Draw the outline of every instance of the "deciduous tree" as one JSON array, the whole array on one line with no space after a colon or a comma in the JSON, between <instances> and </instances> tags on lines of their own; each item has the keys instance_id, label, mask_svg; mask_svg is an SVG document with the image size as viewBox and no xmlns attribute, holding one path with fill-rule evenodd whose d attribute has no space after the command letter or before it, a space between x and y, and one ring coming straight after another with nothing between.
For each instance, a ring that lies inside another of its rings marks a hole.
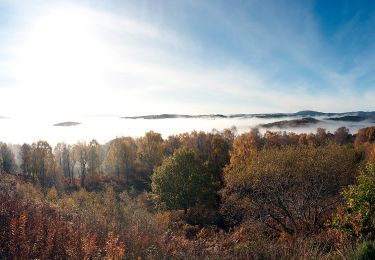
<instances>
[{"instance_id":1,"label":"deciduous tree","mask_svg":"<svg viewBox=\"0 0 375 260\"><path fill-rule=\"evenodd\" d=\"M145 134L145 136L138 139L138 156L141 163L145 168L146 174L150 177L155 167L159 166L162 162L163 158L163 140L161 134L153 132L154 131L150 131Z\"/></svg>"},{"instance_id":2,"label":"deciduous tree","mask_svg":"<svg viewBox=\"0 0 375 260\"><path fill-rule=\"evenodd\" d=\"M90 176L94 176L99 174L100 172L101 161L100 154L100 145L94 138L88 145L88 173Z\"/></svg>"},{"instance_id":3,"label":"deciduous tree","mask_svg":"<svg viewBox=\"0 0 375 260\"><path fill-rule=\"evenodd\" d=\"M185 214L189 208L193 207L199 203L212 203L213 195L212 181L207 169L201 161L193 151L189 149L181 149L176 151L173 156L168 158L163 161L162 165L157 168L152 176L152 190L155 199L158 203L163 205L169 210L184 209Z\"/></svg>"},{"instance_id":4,"label":"deciduous tree","mask_svg":"<svg viewBox=\"0 0 375 260\"><path fill-rule=\"evenodd\" d=\"M16 167L14 154L13 153L5 143L0 143L0 172L3 171L7 173L13 173Z\"/></svg>"},{"instance_id":5,"label":"deciduous tree","mask_svg":"<svg viewBox=\"0 0 375 260\"><path fill-rule=\"evenodd\" d=\"M33 162L32 157L32 147L28 144L24 143L21 147L20 151L21 163L21 168L22 174L26 175L27 176L32 176L33 172L32 167Z\"/></svg>"},{"instance_id":6,"label":"deciduous tree","mask_svg":"<svg viewBox=\"0 0 375 260\"><path fill-rule=\"evenodd\" d=\"M275 231L292 234L316 232L320 230L327 219L334 211L340 198L339 194L342 188L353 182L357 166L355 150L345 146L331 144L316 147L310 146L295 147L291 146L261 150L247 161L243 167L237 167L235 172L231 166L227 168L225 174L226 186L223 191L223 210L234 223L244 218L250 218L260 222Z\"/></svg>"},{"instance_id":7,"label":"deciduous tree","mask_svg":"<svg viewBox=\"0 0 375 260\"><path fill-rule=\"evenodd\" d=\"M88 147L86 143L87 142L78 142L78 143L74 145L73 150L74 150L73 153L77 162L78 162L80 170L79 175L80 173L80 177L81 187L85 187L85 182L87 174L88 160Z\"/></svg>"},{"instance_id":8,"label":"deciduous tree","mask_svg":"<svg viewBox=\"0 0 375 260\"><path fill-rule=\"evenodd\" d=\"M32 144L32 170L34 175L43 187L48 187L56 185L58 181L58 173L56 165L55 158L52 152L52 148L47 141L39 141Z\"/></svg>"},{"instance_id":9,"label":"deciduous tree","mask_svg":"<svg viewBox=\"0 0 375 260\"><path fill-rule=\"evenodd\" d=\"M106 165L110 172L115 173L118 177L123 176L127 180L135 166L135 162L137 157L137 147L135 142L133 138L129 137L120 137L122 138L117 138L111 141L107 154L106 159Z\"/></svg>"}]
</instances>

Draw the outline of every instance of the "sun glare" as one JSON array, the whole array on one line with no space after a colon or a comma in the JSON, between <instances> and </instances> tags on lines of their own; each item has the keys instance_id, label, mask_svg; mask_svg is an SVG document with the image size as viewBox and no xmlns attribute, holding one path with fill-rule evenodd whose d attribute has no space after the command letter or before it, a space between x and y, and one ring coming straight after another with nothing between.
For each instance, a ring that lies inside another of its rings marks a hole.
<instances>
[{"instance_id":1,"label":"sun glare","mask_svg":"<svg viewBox=\"0 0 375 260\"><path fill-rule=\"evenodd\" d=\"M61 10L48 13L32 26L29 32L19 57L20 67L18 78L22 80L26 86L31 85L38 88L42 88L61 87L65 89L77 86L85 87L91 83L98 80L94 78L103 58L103 47L96 32L92 15L86 11L74 10Z\"/></svg>"},{"instance_id":2,"label":"sun glare","mask_svg":"<svg viewBox=\"0 0 375 260\"><path fill-rule=\"evenodd\" d=\"M58 114L75 114L80 107L86 107L81 112L85 113L85 109L89 110L94 108L82 105L83 97L100 100L103 96L98 89L105 86L106 78L105 70L108 66L108 47L98 32L97 25L99 16L91 11L76 9L61 9L50 11L43 16L30 26L21 45L17 49L17 56L14 73L16 79L20 82L25 96L42 97L48 97L43 105L36 101L30 109L49 117ZM59 100L70 100L70 106L61 107L55 104ZM46 111L45 107L47 103L53 109Z\"/></svg>"}]
</instances>

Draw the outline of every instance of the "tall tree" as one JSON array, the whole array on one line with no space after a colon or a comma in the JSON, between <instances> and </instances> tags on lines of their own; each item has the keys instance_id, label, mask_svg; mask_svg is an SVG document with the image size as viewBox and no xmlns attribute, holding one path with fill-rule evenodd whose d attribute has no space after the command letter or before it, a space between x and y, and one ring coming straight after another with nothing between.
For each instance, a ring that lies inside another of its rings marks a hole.
<instances>
[{"instance_id":1,"label":"tall tree","mask_svg":"<svg viewBox=\"0 0 375 260\"><path fill-rule=\"evenodd\" d=\"M173 156L164 160L161 166L157 167L152 177L152 190L155 200L160 204L171 210L183 209L186 214L188 208L193 207L199 203L204 203L209 204L213 202L214 194L211 179L208 170L192 149L180 149L175 152Z\"/></svg>"},{"instance_id":2,"label":"tall tree","mask_svg":"<svg viewBox=\"0 0 375 260\"><path fill-rule=\"evenodd\" d=\"M21 168L22 174L23 174L27 176L32 176L33 174L33 166L32 151L32 147L28 144L24 143L21 147L20 151L21 159Z\"/></svg>"},{"instance_id":3,"label":"tall tree","mask_svg":"<svg viewBox=\"0 0 375 260\"><path fill-rule=\"evenodd\" d=\"M0 143L0 172L3 171L7 173L14 173L12 172L16 169L15 158L13 153L5 143Z\"/></svg>"},{"instance_id":4,"label":"tall tree","mask_svg":"<svg viewBox=\"0 0 375 260\"><path fill-rule=\"evenodd\" d=\"M107 154L106 159L106 165L109 170L117 175L119 177L124 176L126 180L134 169L136 159L137 147L135 141L130 137L123 137L121 138L117 138L111 141Z\"/></svg>"},{"instance_id":5,"label":"tall tree","mask_svg":"<svg viewBox=\"0 0 375 260\"><path fill-rule=\"evenodd\" d=\"M94 138L88 145L88 173L91 177L92 176L99 174L100 170L101 163L100 152L100 145Z\"/></svg>"},{"instance_id":6,"label":"tall tree","mask_svg":"<svg viewBox=\"0 0 375 260\"><path fill-rule=\"evenodd\" d=\"M55 160L54 156L52 152L52 147L45 141L40 141L32 144L32 168L33 174L38 180L43 187L53 186L57 184L58 174Z\"/></svg>"},{"instance_id":7,"label":"tall tree","mask_svg":"<svg viewBox=\"0 0 375 260\"><path fill-rule=\"evenodd\" d=\"M75 160L78 162L80 170L79 172L80 178L81 187L85 187L85 181L87 173L88 161L88 147L86 143L87 142L78 142L78 143L74 145L73 149L74 151L73 153L75 157Z\"/></svg>"},{"instance_id":8,"label":"tall tree","mask_svg":"<svg viewBox=\"0 0 375 260\"><path fill-rule=\"evenodd\" d=\"M163 142L164 152L163 152L165 156L169 157L169 156L173 155L174 152L181 147L181 141L178 135L171 135Z\"/></svg>"},{"instance_id":9,"label":"tall tree","mask_svg":"<svg viewBox=\"0 0 375 260\"><path fill-rule=\"evenodd\" d=\"M337 129L334 134L334 139L336 143L340 144L344 144L350 141L349 129L346 127L341 127Z\"/></svg>"},{"instance_id":10,"label":"tall tree","mask_svg":"<svg viewBox=\"0 0 375 260\"><path fill-rule=\"evenodd\" d=\"M73 181L73 170L71 166L71 161L72 163L71 156L71 147L68 145L64 143L58 143L55 148L54 151L55 156L57 162L63 171L64 177L68 178L70 183L74 182Z\"/></svg>"},{"instance_id":11,"label":"tall tree","mask_svg":"<svg viewBox=\"0 0 375 260\"><path fill-rule=\"evenodd\" d=\"M317 145L321 145L327 142L327 134L326 129L322 128L317 128L317 131L315 135L315 142Z\"/></svg>"},{"instance_id":12,"label":"tall tree","mask_svg":"<svg viewBox=\"0 0 375 260\"><path fill-rule=\"evenodd\" d=\"M163 140L160 134L152 131L148 131L143 138L142 136L138 141L138 156L141 162L145 169L147 175L150 177L155 167L160 165L163 159Z\"/></svg>"},{"instance_id":13,"label":"tall tree","mask_svg":"<svg viewBox=\"0 0 375 260\"><path fill-rule=\"evenodd\" d=\"M222 176L224 168L229 162L230 158L230 143L222 136L218 134L210 135L210 151L207 162L208 170L210 171L212 180L214 184L217 189L221 188L223 184L223 180Z\"/></svg>"}]
</instances>

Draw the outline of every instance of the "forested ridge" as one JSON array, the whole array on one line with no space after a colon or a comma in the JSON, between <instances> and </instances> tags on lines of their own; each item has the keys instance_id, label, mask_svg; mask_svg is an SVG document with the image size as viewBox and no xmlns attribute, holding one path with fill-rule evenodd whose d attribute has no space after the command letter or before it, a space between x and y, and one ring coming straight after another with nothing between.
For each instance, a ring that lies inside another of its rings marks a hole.
<instances>
[{"instance_id":1,"label":"forested ridge","mask_svg":"<svg viewBox=\"0 0 375 260\"><path fill-rule=\"evenodd\" d=\"M53 147L45 141L19 145L0 143L0 259L7 259L317 259L375 259L375 127L364 128L352 135L344 126L331 133L319 127L315 134L302 134L268 131L262 135L256 128L239 135L234 128L221 131L184 133L163 139L161 135L152 131L139 138L118 137L103 145L94 140L87 143L82 141L72 145L60 143Z\"/></svg>"}]
</instances>

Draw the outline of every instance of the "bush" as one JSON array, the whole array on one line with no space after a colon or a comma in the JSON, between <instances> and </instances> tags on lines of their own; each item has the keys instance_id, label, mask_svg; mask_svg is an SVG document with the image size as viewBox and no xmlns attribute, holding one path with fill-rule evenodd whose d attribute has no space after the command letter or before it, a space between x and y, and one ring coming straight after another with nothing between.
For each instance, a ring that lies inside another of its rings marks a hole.
<instances>
[{"instance_id":1,"label":"bush","mask_svg":"<svg viewBox=\"0 0 375 260\"><path fill-rule=\"evenodd\" d=\"M343 216L339 220L340 224L354 235L358 237L363 237L374 238L375 234L375 164L368 164L357 178L357 184L356 184L349 187L342 193L346 201L344 208Z\"/></svg>"},{"instance_id":2,"label":"bush","mask_svg":"<svg viewBox=\"0 0 375 260\"><path fill-rule=\"evenodd\" d=\"M366 241L359 244L351 256L350 259L361 260L370 260L375 259L375 242L371 241Z\"/></svg>"}]
</instances>

